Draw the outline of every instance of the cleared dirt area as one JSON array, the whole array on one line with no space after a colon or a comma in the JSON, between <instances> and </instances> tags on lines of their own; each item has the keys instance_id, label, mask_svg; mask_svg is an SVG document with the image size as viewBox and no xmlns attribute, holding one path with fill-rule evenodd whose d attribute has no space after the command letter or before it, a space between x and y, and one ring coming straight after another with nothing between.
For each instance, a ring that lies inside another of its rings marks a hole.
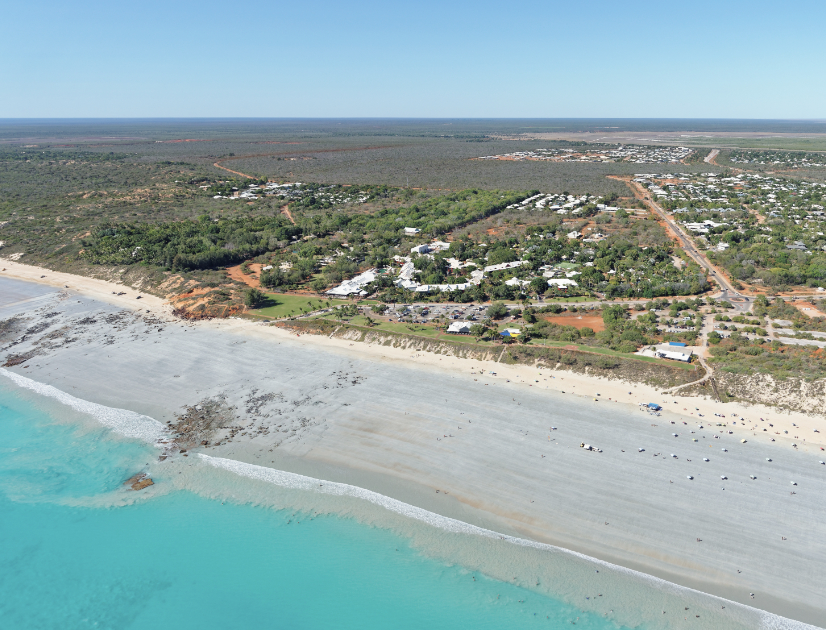
<instances>
[{"instance_id":1,"label":"cleared dirt area","mask_svg":"<svg viewBox=\"0 0 826 630\"><path fill-rule=\"evenodd\" d=\"M569 315L549 316L544 318L550 322L558 325L573 326L579 329L588 327L597 332L604 330L605 328L603 320L601 316L593 315L585 315L567 314Z\"/></svg>"},{"instance_id":2,"label":"cleared dirt area","mask_svg":"<svg viewBox=\"0 0 826 630\"><path fill-rule=\"evenodd\" d=\"M258 263L250 263L249 268L254 272L251 274L244 274L239 265L233 267L227 268L227 273L231 279L244 283L251 287L260 288L260 283L259 276L263 265Z\"/></svg>"},{"instance_id":3,"label":"cleared dirt area","mask_svg":"<svg viewBox=\"0 0 826 630\"><path fill-rule=\"evenodd\" d=\"M819 317L825 314L816 306L810 302L792 301L791 304L803 313L810 317Z\"/></svg>"}]
</instances>

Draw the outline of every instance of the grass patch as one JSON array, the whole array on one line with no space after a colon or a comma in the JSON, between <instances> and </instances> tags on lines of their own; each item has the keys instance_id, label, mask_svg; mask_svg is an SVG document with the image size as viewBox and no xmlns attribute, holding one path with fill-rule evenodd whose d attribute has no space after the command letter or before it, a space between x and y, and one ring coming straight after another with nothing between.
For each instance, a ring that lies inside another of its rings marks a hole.
<instances>
[{"instance_id":1,"label":"grass patch","mask_svg":"<svg viewBox=\"0 0 826 630\"><path fill-rule=\"evenodd\" d=\"M447 334L432 326L401 323L377 322L372 326L368 326L364 316L355 316L344 321L350 326L367 331L384 331L392 333L442 340L453 343L461 343L481 347L503 347L496 341L476 340L473 336L463 335ZM657 358L625 353L606 348L583 345L569 342L538 339L532 339L527 345L519 344L514 344L508 347L517 351L521 348L536 347L562 348L573 345L579 352L611 356L623 359L634 360L677 368L686 371L693 371L697 369L697 364L689 364ZM329 316L321 314L322 318Z\"/></svg>"},{"instance_id":2,"label":"grass patch","mask_svg":"<svg viewBox=\"0 0 826 630\"><path fill-rule=\"evenodd\" d=\"M367 330L378 331L385 331L398 334L413 335L431 338L437 337L443 334L436 327L405 323L397 323L377 321L372 326L368 326L367 320L365 316L358 315L342 320L348 324ZM318 317L331 318L336 318L335 314L324 314Z\"/></svg>"},{"instance_id":3,"label":"grass patch","mask_svg":"<svg viewBox=\"0 0 826 630\"><path fill-rule=\"evenodd\" d=\"M696 364L688 364L676 361L625 353L602 347L582 345L569 342L538 339L532 339L528 345L554 347L562 347L571 346L576 347L578 351L589 353L606 355L624 359L629 359L642 361L662 365L666 365L689 371L696 369Z\"/></svg>"},{"instance_id":4,"label":"grass patch","mask_svg":"<svg viewBox=\"0 0 826 630\"><path fill-rule=\"evenodd\" d=\"M299 315L324 308L350 304L348 300L327 299L300 295L267 293L267 302L260 308L249 311L249 315L276 319Z\"/></svg>"}]
</instances>

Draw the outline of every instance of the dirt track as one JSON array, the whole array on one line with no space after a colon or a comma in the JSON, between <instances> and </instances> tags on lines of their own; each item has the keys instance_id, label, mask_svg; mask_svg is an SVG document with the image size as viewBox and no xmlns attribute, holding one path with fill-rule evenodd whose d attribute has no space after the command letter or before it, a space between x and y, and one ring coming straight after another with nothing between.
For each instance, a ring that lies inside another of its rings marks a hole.
<instances>
[{"instance_id":1,"label":"dirt track","mask_svg":"<svg viewBox=\"0 0 826 630\"><path fill-rule=\"evenodd\" d=\"M296 223L289 209L289 205L285 205L282 209L281 211L289 220L294 226Z\"/></svg>"},{"instance_id":2,"label":"dirt track","mask_svg":"<svg viewBox=\"0 0 826 630\"><path fill-rule=\"evenodd\" d=\"M252 179L257 179L252 176L245 174L241 172L232 170L220 165L220 162L214 162L213 166L218 168L240 176L245 178Z\"/></svg>"}]
</instances>

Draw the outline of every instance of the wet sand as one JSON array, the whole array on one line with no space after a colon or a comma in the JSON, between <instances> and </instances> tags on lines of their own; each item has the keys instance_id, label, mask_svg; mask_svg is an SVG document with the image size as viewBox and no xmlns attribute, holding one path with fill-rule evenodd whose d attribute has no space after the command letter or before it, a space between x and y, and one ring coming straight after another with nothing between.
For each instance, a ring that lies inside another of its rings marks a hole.
<instances>
[{"instance_id":1,"label":"wet sand","mask_svg":"<svg viewBox=\"0 0 826 630\"><path fill-rule=\"evenodd\" d=\"M826 548L820 542L826 532L826 467L820 446L826 423L820 418L728 405L692 398L652 398L666 408L659 418L637 407L657 394L649 388L524 367L503 366L295 334L238 319L194 324L172 320L159 305L111 304L63 290L31 303L3 299L17 284L0 277L0 320L17 313L28 318L13 337L3 339L0 360L34 350L40 353L8 369L90 401L133 410L167 423L185 406L222 395L234 410L238 432L227 442L228 429L218 433L205 453L360 486L423 508L484 527L567 548L796 619L826 626L822 586L826 577ZM799 424L800 437L762 433L761 415L777 427ZM592 453L578 447L583 441L603 450ZM733 411L749 420L731 424ZM726 421L725 429L708 424Z\"/></svg>"}]
</instances>

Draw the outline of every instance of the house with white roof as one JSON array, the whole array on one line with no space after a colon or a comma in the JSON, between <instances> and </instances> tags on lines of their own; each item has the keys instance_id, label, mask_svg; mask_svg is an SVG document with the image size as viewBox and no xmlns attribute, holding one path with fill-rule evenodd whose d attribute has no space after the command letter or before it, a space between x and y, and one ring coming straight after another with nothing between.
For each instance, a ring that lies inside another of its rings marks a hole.
<instances>
[{"instance_id":1,"label":"house with white roof","mask_svg":"<svg viewBox=\"0 0 826 630\"><path fill-rule=\"evenodd\" d=\"M487 266L483 269L485 273L489 273L494 271L498 271L515 268L527 264L529 264L528 261L514 261Z\"/></svg>"},{"instance_id":2,"label":"house with white roof","mask_svg":"<svg viewBox=\"0 0 826 630\"><path fill-rule=\"evenodd\" d=\"M376 269L371 269L360 274L351 279L344 282L340 285L326 292L327 295L343 296L347 296L355 294L360 295L365 295L368 293L362 289L377 278Z\"/></svg>"},{"instance_id":3,"label":"house with white roof","mask_svg":"<svg viewBox=\"0 0 826 630\"><path fill-rule=\"evenodd\" d=\"M459 334L469 334L472 324L469 322L464 322L456 321L449 324L447 331L448 333Z\"/></svg>"},{"instance_id":4,"label":"house with white roof","mask_svg":"<svg viewBox=\"0 0 826 630\"><path fill-rule=\"evenodd\" d=\"M578 284L575 280L558 278L556 279L548 279L548 285L554 287L558 289L566 289L570 286L576 287Z\"/></svg>"}]
</instances>

